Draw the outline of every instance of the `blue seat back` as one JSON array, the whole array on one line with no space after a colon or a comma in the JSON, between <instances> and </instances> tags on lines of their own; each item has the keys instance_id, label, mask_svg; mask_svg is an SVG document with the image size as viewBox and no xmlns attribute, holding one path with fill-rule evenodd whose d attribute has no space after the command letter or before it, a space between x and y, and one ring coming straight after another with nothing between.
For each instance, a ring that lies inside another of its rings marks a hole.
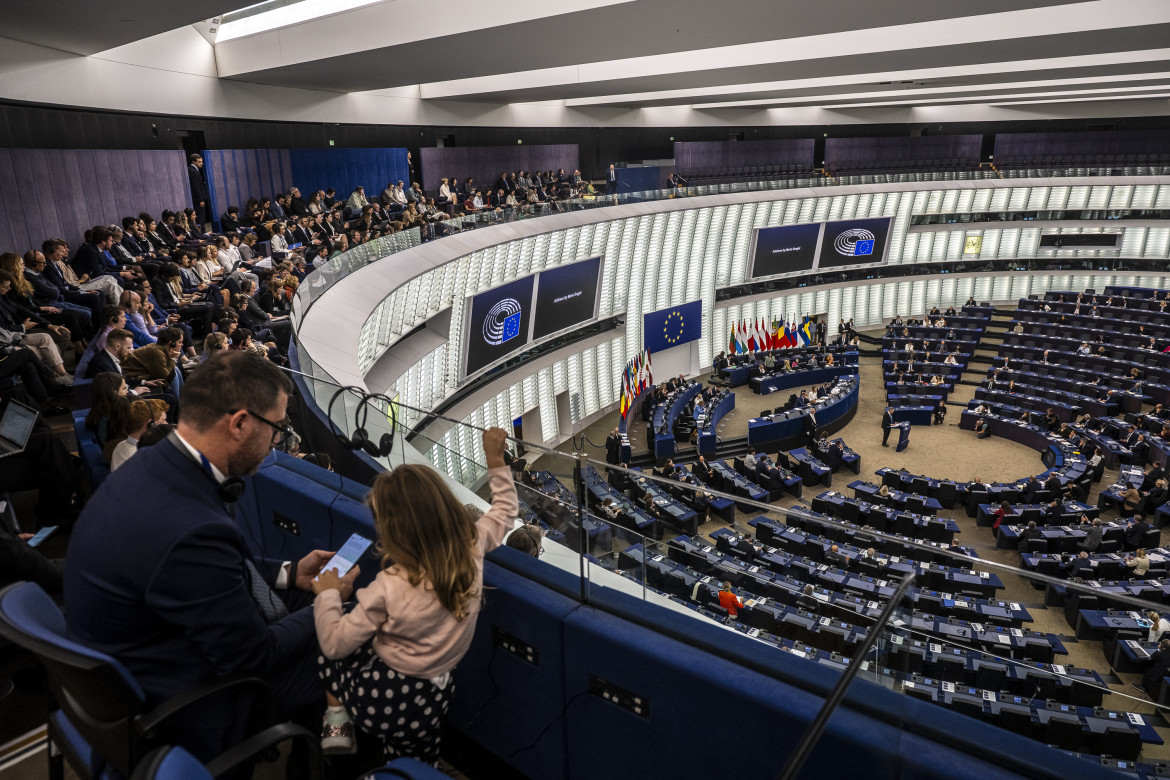
<instances>
[{"instance_id":1,"label":"blue seat back","mask_svg":"<svg viewBox=\"0 0 1170 780\"><path fill-rule=\"evenodd\" d=\"M48 672L49 686L61 708L61 713L81 741L79 745L87 747L121 773L128 774L135 748L132 732L132 719L144 706L146 694L122 664L106 654L91 649L68 638L64 617L52 599L37 584L21 581L0 591L0 635L34 654Z\"/></svg>"}]
</instances>

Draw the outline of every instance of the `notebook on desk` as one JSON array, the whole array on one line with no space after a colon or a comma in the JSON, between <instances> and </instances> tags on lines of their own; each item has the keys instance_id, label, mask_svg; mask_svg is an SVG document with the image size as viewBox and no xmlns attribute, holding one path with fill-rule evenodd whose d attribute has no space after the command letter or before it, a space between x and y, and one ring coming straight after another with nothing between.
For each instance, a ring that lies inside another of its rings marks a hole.
<instances>
[{"instance_id":1,"label":"notebook on desk","mask_svg":"<svg viewBox=\"0 0 1170 780\"><path fill-rule=\"evenodd\" d=\"M39 413L30 407L10 399L0 419L0 458L23 452L36 422Z\"/></svg>"}]
</instances>

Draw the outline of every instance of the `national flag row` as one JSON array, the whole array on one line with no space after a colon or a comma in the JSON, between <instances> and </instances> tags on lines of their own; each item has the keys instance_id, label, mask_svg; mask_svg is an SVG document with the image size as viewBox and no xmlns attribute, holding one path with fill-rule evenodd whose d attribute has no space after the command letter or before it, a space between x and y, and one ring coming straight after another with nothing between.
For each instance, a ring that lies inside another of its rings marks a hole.
<instances>
[{"instance_id":1,"label":"national flag row","mask_svg":"<svg viewBox=\"0 0 1170 780\"><path fill-rule=\"evenodd\" d=\"M744 354L752 352L790 348L809 345L815 340L815 323L809 315L804 315L799 324L794 320L786 322L784 318L773 321L769 326L762 317L754 321L743 321L732 325L727 351L733 354Z\"/></svg>"},{"instance_id":2,"label":"national flag row","mask_svg":"<svg viewBox=\"0 0 1170 780\"><path fill-rule=\"evenodd\" d=\"M624 420L634 399L653 384L651 358L651 354L648 350L644 350L628 362L623 370L619 409L621 416Z\"/></svg>"}]
</instances>

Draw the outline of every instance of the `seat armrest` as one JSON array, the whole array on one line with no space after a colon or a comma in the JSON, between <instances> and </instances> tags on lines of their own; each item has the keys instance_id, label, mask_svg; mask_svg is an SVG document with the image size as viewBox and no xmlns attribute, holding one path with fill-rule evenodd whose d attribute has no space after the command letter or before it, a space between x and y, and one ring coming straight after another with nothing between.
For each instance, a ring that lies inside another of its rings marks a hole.
<instances>
[{"instance_id":1,"label":"seat armrest","mask_svg":"<svg viewBox=\"0 0 1170 780\"><path fill-rule=\"evenodd\" d=\"M221 777L244 764L253 760L269 749L288 740L300 739L305 742L309 750L307 773L308 780L321 780L322 766L320 743L320 736L294 724L284 723L270 727L229 749L206 765L208 771L214 777Z\"/></svg>"},{"instance_id":2,"label":"seat armrest","mask_svg":"<svg viewBox=\"0 0 1170 780\"><path fill-rule=\"evenodd\" d=\"M140 735L145 738L153 738L160 726L179 713L213 695L234 690L256 693L259 714L264 724L271 723L274 717L271 690L267 682L259 678L240 675L231 675L208 680L178 694L152 710L135 717L134 724Z\"/></svg>"}]
</instances>

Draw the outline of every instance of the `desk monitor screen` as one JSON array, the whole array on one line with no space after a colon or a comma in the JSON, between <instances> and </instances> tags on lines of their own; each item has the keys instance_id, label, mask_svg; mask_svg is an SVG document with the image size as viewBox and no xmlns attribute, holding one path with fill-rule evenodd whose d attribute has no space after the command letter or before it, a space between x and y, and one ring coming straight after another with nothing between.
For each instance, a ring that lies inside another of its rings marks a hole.
<instances>
[{"instance_id":1,"label":"desk monitor screen","mask_svg":"<svg viewBox=\"0 0 1170 780\"><path fill-rule=\"evenodd\" d=\"M873 219L860 219L826 223L819 256L818 268L825 268L849 265L882 263L885 259L892 217L885 217Z\"/></svg>"},{"instance_id":2,"label":"desk monitor screen","mask_svg":"<svg viewBox=\"0 0 1170 780\"><path fill-rule=\"evenodd\" d=\"M818 223L799 225L791 225L758 229L755 235L754 261L749 273L749 278L770 276L812 269L816 254L816 248L822 225Z\"/></svg>"}]
</instances>

